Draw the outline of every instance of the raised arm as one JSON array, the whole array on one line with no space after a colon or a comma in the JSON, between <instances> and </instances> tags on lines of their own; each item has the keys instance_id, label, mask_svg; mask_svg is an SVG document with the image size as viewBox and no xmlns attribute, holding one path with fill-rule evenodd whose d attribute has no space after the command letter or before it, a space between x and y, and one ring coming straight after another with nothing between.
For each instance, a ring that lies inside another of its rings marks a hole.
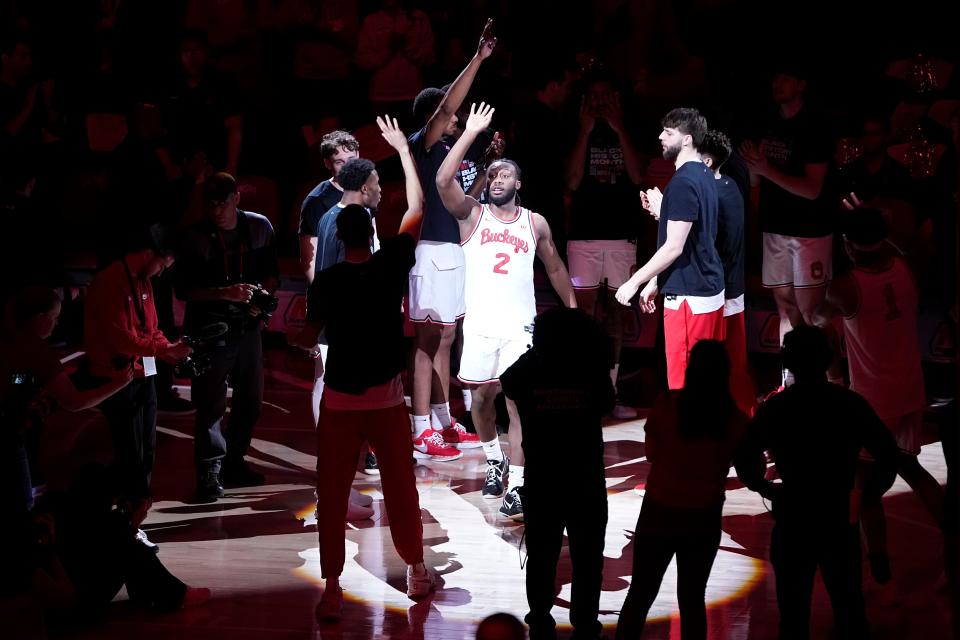
<instances>
[{"instance_id":1,"label":"raised arm","mask_svg":"<svg viewBox=\"0 0 960 640\"><path fill-rule=\"evenodd\" d=\"M490 125L495 108L482 103L478 107L472 104L470 114L466 123L464 132L451 149L438 170L436 178L436 182L441 199L446 209L458 220L466 220L474 209L480 205L476 200L466 195L456 178L457 171L466 153L480 132Z\"/></svg>"},{"instance_id":2,"label":"raised arm","mask_svg":"<svg viewBox=\"0 0 960 640\"><path fill-rule=\"evenodd\" d=\"M399 127L396 119L386 115L382 117L377 117L377 123L380 128L383 137L399 154L405 178L405 188L407 203L407 208L401 220L400 233L412 233L412 230L417 227L422 216L424 196L416 165L409 147L407 139Z\"/></svg>"},{"instance_id":3,"label":"raised arm","mask_svg":"<svg viewBox=\"0 0 960 640\"><path fill-rule=\"evenodd\" d=\"M493 19L488 19L481 37L475 54L468 64L452 84L441 101L436 111L431 117L427 124L424 143L426 148L430 149L442 136L447 124L459 109L467 95L482 62L492 54L496 44L496 38L492 36L491 31Z\"/></svg>"},{"instance_id":4,"label":"raised arm","mask_svg":"<svg viewBox=\"0 0 960 640\"><path fill-rule=\"evenodd\" d=\"M567 160L566 171L566 185L569 190L574 191L578 189L583 178L588 143L590 135L595 125L595 117L585 98L581 100L579 121L580 123L579 132L572 151Z\"/></svg>"},{"instance_id":5,"label":"raised arm","mask_svg":"<svg viewBox=\"0 0 960 640\"><path fill-rule=\"evenodd\" d=\"M619 92L604 104L603 115L610 127L617 136L623 155L625 169L630 180L635 185L640 185L642 178L641 163L637 152L623 121L623 115ZM581 162L581 171L583 165Z\"/></svg>"},{"instance_id":6,"label":"raised arm","mask_svg":"<svg viewBox=\"0 0 960 640\"><path fill-rule=\"evenodd\" d=\"M543 263L547 274L552 286L565 305L569 308L577 308L576 299L569 274L558 253L552 237L552 232L547 221L541 214L533 213L533 223L536 228L537 245L536 254Z\"/></svg>"}]
</instances>

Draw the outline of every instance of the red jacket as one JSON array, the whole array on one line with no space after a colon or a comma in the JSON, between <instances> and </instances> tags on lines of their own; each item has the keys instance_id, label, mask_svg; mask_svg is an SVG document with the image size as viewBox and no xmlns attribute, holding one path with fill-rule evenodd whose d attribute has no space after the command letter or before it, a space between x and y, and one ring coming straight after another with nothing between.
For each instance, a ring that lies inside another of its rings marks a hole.
<instances>
[{"instance_id":1,"label":"red jacket","mask_svg":"<svg viewBox=\"0 0 960 640\"><path fill-rule=\"evenodd\" d=\"M140 279L137 274L144 264L138 259L128 256L121 261L115 261L95 276L88 289L85 307L85 347L89 358L92 375L108 376L117 369L117 360L131 360L143 356L157 356L168 348L170 343L159 329L150 279ZM136 292L142 302L143 319L141 323L127 274L124 268L124 260L128 265ZM142 366L138 360L136 367Z\"/></svg>"}]
</instances>

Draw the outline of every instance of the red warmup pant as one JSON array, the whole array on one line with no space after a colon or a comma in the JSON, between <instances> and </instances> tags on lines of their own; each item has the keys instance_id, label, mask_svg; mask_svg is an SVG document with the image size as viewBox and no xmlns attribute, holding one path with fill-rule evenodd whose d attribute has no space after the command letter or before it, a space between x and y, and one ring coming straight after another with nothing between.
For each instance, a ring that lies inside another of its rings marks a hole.
<instances>
[{"instance_id":1,"label":"red warmup pant","mask_svg":"<svg viewBox=\"0 0 960 640\"><path fill-rule=\"evenodd\" d=\"M685 299L678 310L664 309L664 332L668 385L669 389L681 389L684 385L685 372L689 358L690 351L697 342L704 339L723 340L724 332L723 307L708 313L694 314Z\"/></svg>"},{"instance_id":2,"label":"red warmup pant","mask_svg":"<svg viewBox=\"0 0 960 640\"><path fill-rule=\"evenodd\" d=\"M725 318L725 342L730 363L730 382L731 392L737 407L748 416L753 416L756 408L756 392L748 369L745 324L745 313L741 312Z\"/></svg>"},{"instance_id":3,"label":"red warmup pant","mask_svg":"<svg viewBox=\"0 0 960 640\"><path fill-rule=\"evenodd\" d=\"M350 489L355 475L358 455L365 440L376 449L383 493L392 539L400 557L409 565L423 562L422 521L412 461L413 453L407 409L403 403L387 409L346 411L326 409L325 402L321 401L317 433L317 461L318 533L322 578L337 577L342 573L345 556L345 527Z\"/></svg>"}]
</instances>

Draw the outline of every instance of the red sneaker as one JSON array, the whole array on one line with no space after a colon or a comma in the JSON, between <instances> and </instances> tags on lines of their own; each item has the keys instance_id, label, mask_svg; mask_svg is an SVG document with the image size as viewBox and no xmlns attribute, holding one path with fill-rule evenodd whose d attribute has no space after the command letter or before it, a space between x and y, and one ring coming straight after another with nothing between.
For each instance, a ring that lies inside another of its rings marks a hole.
<instances>
[{"instance_id":1,"label":"red sneaker","mask_svg":"<svg viewBox=\"0 0 960 640\"><path fill-rule=\"evenodd\" d=\"M444 441L451 446L461 450L466 449L478 448L483 445L478 435L467 431L465 427L454 420L453 419L450 427L443 429L442 434Z\"/></svg>"},{"instance_id":2,"label":"red sneaker","mask_svg":"<svg viewBox=\"0 0 960 640\"><path fill-rule=\"evenodd\" d=\"M432 429L427 429L420 437L413 440L414 457L420 459L430 459L440 461L450 461L458 459L462 457L462 452L446 443L440 432Z\"/></svg>"}]
</instances>

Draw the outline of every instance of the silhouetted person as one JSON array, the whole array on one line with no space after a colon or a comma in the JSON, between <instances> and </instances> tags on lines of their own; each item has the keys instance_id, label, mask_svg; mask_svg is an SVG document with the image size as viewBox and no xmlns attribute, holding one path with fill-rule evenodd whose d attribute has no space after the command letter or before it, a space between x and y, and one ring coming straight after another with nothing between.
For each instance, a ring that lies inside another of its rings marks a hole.
<instances>
[{"instance_id":1,"label":"silhouetted person","mask_svg":"<svg viewBox=\"0 0 960 640\"><path fill-rule=\"evenodd\" d=\"M801 326L786 334L781 354L783 366L793 374L795 383L760 406L737 453L736 466L739 477L747 486L771 501L775 523L771 537L770 553L776 579L781 639L809 638L809 619L814 578L818 566L831 601L838 638L865 638L868 634L861 580L858 496L854 483L859 453L862 447L875 459L875 473L862 488L863 500L875 499L890 487L895 477L898 454L896 443L887 428L862 396L827 381L826 372L833 356L825 332L811 326ZM781 484L766 480L764 452L768 452L776 463Z\"/></svg>"},{"instance_id":2,"label":"silhouetted person","mask_svg":"<svg viewBox=\"0 0 960 640\"><path fill-rule=\"evenodd\" d=\"M621 611L616 638L639 638L644 628L646 616L659 590L664 574L675 554L677 559L677 589L683 640L707 637L705 589L721 539L721 519L726 480L736 447L745 432L748 418L737 408L729 387L730 361L724 343L703 339L691 351L683 388L662 394L657 400L645 425L645 454L651 465L644 497L633 540L633 564L631 585Z\"/></svg>"},{"instance_id":3,"label":"silhouetted person","mask_svg":"<svg viewBox=\"0 0 960 640\"><path fill-rule=\"evenodd\" d=\"M526 636L526 631L522 623L513 615L506 613L497 613L489 616L480 622L477 628L476 635L476 640L525 640Z\"/></svg>"},{"instance_id":4,"label":"silhouetted person","mask_svg":"<svg viewBox=\"0 0 960 640\"><path fill-rule=\"evenodd\" d=\"M532 639L556 637L555 622L550 613L556 597L556 570L566 528L573 570L570 619L577 638L597 638L602 630L598 617L607 511L601 418L612 410L616 395L608 373L612 362L612 347L597 323L583 311L556 307L535 318L532 347L499 377L505 396L515 402L524 428L522 446L526 456L525 483L522 489L528 558L526 584L529 613L526 617ZM563 460L577 460L578 472L558 491L556 465Z\"/></svg>"}]
</instances>

